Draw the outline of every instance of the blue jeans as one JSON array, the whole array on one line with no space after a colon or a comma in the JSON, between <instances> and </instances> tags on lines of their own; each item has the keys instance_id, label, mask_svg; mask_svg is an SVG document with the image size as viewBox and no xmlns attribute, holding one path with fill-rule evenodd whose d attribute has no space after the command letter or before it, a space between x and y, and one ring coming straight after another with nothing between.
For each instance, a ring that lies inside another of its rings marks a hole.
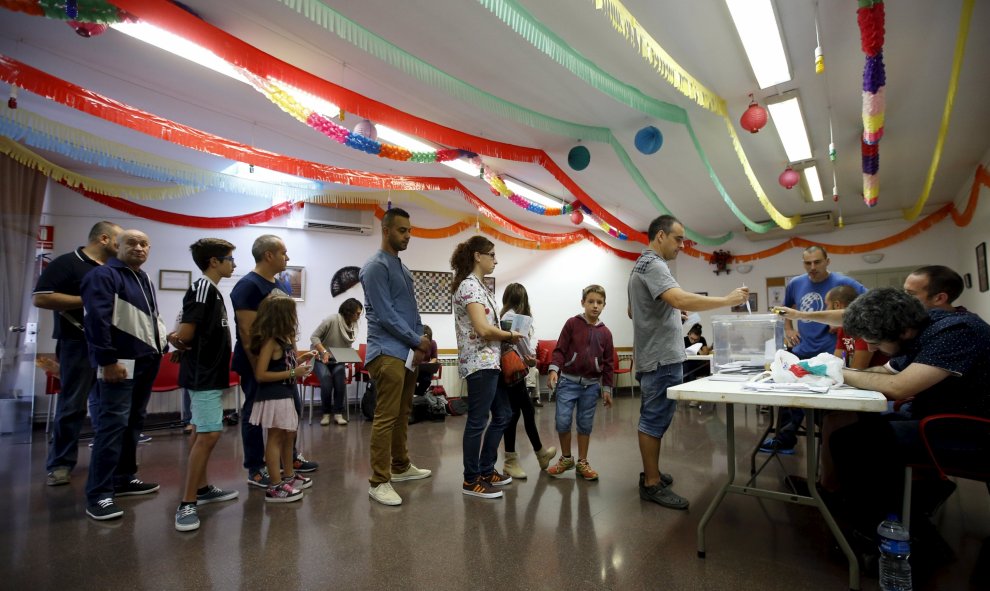
<instances>
[{"instance_id":1,"label":"blue jeans","mask_svg":"<svg viewBox=\"0 0 990 591\"><path fill-rule=\"evenodd\" d=\"M468 412L463 439L464 480L471 483L479 476L491 474L494 470L501 439L512 415L506 387L502 384L500 371L496 369L477 370L467 377L468 397ZM489 423L489 413L492 419Z\"/></svg>"},{"instance_id":2,"label":"blue jeans","mask_svg":"<svg viewBox=\"0 0 990 591\"><path fill-rule=\"evenodd\" d=\"M679 363L664 365L658 365L656 369L650 372L636 372L636 379L640 382L641 398L641 414L638 427L638 431L655 438L661 439L671 424L676 406L676 402L667 398L667 388L683 382L683 365Z\"/></svg>"},{"instance_id":3,"label":"blue jeans","mask_svg":"<svg viewBox=\"0 0 990 591\"><path fill-rule=\"evenodd\" d=\"M93 505L100 500L114 497L114 487L129 482L137 472L136 453L137 441L143 426L153 383L158 372L161 356L153 355L136 359L133 379L110 383L101 380L97 382L99 399L98 427L95 434L86 489L87 503Z\"/></svg>"},{"instance_id":4,"label":"blue jeans","mask_svg":"<svg viewBox=\"0 0 990 591\"><path fill-rule=\"evenodd\" d=\"M90 366L86 341L66 340L58 341L57 354L60 365L60 374L61 390L56 399L56 411L50 446L46 463L46 470L50 471L61 466L67 467L71 470L77 463L78 442L81 428L86 416L87 400L91 391L96 391L96 371Z\"/></svg>"},{"instance_id":5,"label":"blue jeans","mask_svg":"<svg viewBox=\"0 0 990 591\"><path fill-rule=\"evenodd\" d=\"M322 410L324 414L344 414L344 401L346 394L346 370L344 364L331 362L326 364L318 360L314 364L314 371L320 383Z\"/></svg>"},{"instance_id":6,"label":"blue jeans","mask_svg":"<svg viewBox=\"0 0 990 591\"><path fill-rule=\"evenodd\" d=\"M576 420L578 433L582 435L591 435L597 403L601 389L600 383L594 383L583 385L561 376L558 382L556 390L557 401L555 415L556 429L558 433L570 433L575 405L577 409L577 416Z\"/></svg>"},{"instance_id":7,"label":"blue jeans","mask_svg":"<svg viewBox=\"0 0 990 591\"><path fill-rule=\"evenodd\" d=\"M252 370L244 373L239 372L244 399L240 419L241 433L244 452L244 468L251 472L259 471L265 466L263 429L257 425L253 425L249 422L256 394L260 388ZM277 474L272 476L277 479Z\"/></svg>"}]
</instances>

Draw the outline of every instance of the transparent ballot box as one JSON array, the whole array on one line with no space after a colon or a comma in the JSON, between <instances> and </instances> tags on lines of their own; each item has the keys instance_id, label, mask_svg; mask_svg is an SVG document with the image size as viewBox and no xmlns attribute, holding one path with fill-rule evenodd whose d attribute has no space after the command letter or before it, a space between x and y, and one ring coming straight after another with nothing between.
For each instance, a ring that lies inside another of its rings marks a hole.
<instances>
[{"instance_id":1,"label":"transparent ballot box","mask_svg":"<svg viewBox=\"0 0 990 591\"><path fill-rule=\"evenodd\" d=\"M712 317L714 341L714 372L719 373L746 372L763 371L773 361L776 351L783 348L784 336L784 319L776 314L753 314L749 315L717 315Z\"/></svg>"}]
</instances>

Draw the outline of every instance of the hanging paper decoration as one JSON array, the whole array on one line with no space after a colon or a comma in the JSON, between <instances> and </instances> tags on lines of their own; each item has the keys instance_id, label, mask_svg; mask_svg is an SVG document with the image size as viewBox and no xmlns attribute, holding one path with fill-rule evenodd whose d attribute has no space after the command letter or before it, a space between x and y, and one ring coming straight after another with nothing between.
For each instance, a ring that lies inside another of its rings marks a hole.
<instances>
[{"instance_id":1,"label":"hanging paper decoration","mask_svg":"<svg viewBox=\"0 0 990 591\"><path fill-rule=\"evenodd\" d=\"M757 133L765 126L768 120L768 115L766 110L755 101L753 94L750 94L750 103L748 107L744 112L740 118L740 124L742 128L752 133Z\"/></svg>"},{"instance_id":2,"label":"hanging paper decoration","mask_svg":"<svg viewBox=\"0 0 990 591\"><path fill-rule=\"evenodd\" d=\"M9 109L13 110L18 108L18 104L17 95L18 93L16 85L11 85L11 87L7 105Z\"/></svg>"},{"instance_id":3,"label":"hanging paper decoration","mask_svg":"<svg viewBox=\"0 0 990 591\"><path fill-rule=\"evenodd\" d=\"M885 28L885 16L883 0L860 0L857 15L861 36L861 48L866 57L863 75L863 110L862 115L864 128L862 140L863 180L863 198L867 206L872 207L876 205L879 197L879 181L878 177L879 161L878 144L884 134L885 94L885 69L883 59L883 51Z\"/></svg>"},{"instance_id":4,"label":"hanging paper decoration","mask_svg":"<svg viewBox=\"0 0 990 591\"><path fill-rule=\"evenodd\" d=\"M76 32L80 37L87 38L98 36L106 32L109 27L107 24L97 23L83 22L75 20L70 20L65 23Z\"/></svg>"},{"instance_id":5,"label":"hanging paper decoration","mask_svg":"<svg viewBox=\"0 0 990 591\"><path fill-rule=\"evenodd\" d=\"M822 74L824 71L824 58L822 49L820 45L815 49L815 70L816 74Z\"/></svg>"},{"instance_id":6,"label":"hanging paper decoration","mask_svg":"<svg viewBox=\"0 0 990 591\"><path fill-rule=\"evenodd\" d=\"M582 212L578 209L571 212L570 216L570 220L573 225L579 225L583 223L584 217Z\"/></svg>"},{"instance_id":7,"label":"hanging paper decoration","mask_svg":"<svg viewBox=\"0 0 990 591\"><path fill-rule=\"evenodd\" d=\"M778 178L778 183L786 189L791 189L800 182L800 174L788 165Z\"/></svg>"},{"instance_id":8,"label":"hanging paper decoration","mask_svg":"<svg viewBox=\"0 0 990 591\"><path fill-rule=\"evenodd\" d=\"M589 165L591 156L587 147L578 145L572 148L568 154L568 163L571 168L577 171L584 170Z\"/></svg>"},{"instance_id":9,"label":"hanging paper decoration","mask_svg":"<svg viewBox=\"0 0 990 591\"><path fill-rule=\"evenodd\" d=\"M80 23L91 23L110 24L132 19L128 14L109 2L102 0L85 0L81 5L76 1L61 2L56 0L1 0L0 7L8 10L25 13L34 16L42 16L50 19L68 21L76 21Z\"/></svg>"},{"instance_id":10,"label":"hanging paper decoration","mask_svg":"<svg viewBox=\"0 0 990 591\"><path fill-rule=\"evenodd\" d=\"M663 136L659 129L654 126L648 126L641 129L636 133L634 141L635 147L642 153L648 155L656 153L662 147L663 141Z\"/></svg>"}]
</instances>

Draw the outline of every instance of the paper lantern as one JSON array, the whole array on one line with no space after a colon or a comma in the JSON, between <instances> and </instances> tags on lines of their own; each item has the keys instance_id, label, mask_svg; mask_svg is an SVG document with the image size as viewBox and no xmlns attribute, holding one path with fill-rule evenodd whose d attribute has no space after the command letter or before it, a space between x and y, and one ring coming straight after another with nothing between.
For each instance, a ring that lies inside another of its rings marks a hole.
<instances>
[{"instance_id":1,"label":"paper lantern","mask_svg":"<svg viewBox=\"0 0 990 591\"><path fill-rule=\"evenodd\" d=\"M572 148L568 154L568 163L571 168L577 171L585 170L590 162L590 151L584 146L579 145Z\"/></svg>"},{"instance_id":2,"label":"paper lantern","mask_svg":"<svg viewBox=\"0 0 990 591\"><path fill-rule=\"evenodd\" d=\"M787 189L791 189L800 182L800 174L788 165L785 170L780 175L778 181L780 185Z\"/></svg>"},{"instance_id":3,"label":"paper lantern","mask_svg":"<svg viewBox=\"0 0 990 591\"><path fill-rule=\"evenodd\" d=\"M375 126L369 119L364 119L356 124L353 131L356 134L373 140L377 140L378 134Z\"/></svg>"},{"instance_id":4,"label":"paper lantern","mask_svg":"<svg viewBox=\"0 0 990 591\"><path fill-rule=\"evenodd\" d=\"M66 24L72 28L80 37L88 38L98 36L104 33L110 27L106 24L87 22L82 22L73 20L69 20Z\"/></svg>"},{"instance_id":5,"label":"paper lantern","mask_svg":"<svg viewBox=\"0 0 990 591\"><path fill-rule=\"evenodd\" d=\"M653 126L647 126L638 131L635 136L634 143L635 147L642 153L648 155L656 153L661 147L663 143L663 136L659 129Z\"/></svg>"},{"instance_id":6,"label":"paper lantern","mask_svg":"<svg viewBox=\"0 0 990 591\"><path fill-rule=\"evenodd\" d=\"M751 101L749 106L740 118L740 124L742 128L752 133L756 133L765 126L768 120L768 115L766 110L757 104L751 93L750 95Z\"/></svg>"},{"instance_id":7,"label":"paper lantern","mask_svg":"<svg viewBox=\"0 0 990 591\"><path fill-rule=\"evenodd\" d=\"M575 225L579 225L583 222L584 218L583 214L580 210L576 209L571 212L570 217L570 221Z\"/></svg>"}]
</instances>

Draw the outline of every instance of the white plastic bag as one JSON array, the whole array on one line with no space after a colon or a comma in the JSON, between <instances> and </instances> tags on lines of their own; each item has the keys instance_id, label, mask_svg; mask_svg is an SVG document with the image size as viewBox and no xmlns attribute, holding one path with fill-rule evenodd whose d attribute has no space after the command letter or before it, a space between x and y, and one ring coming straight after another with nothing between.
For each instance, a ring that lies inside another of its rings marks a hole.
<instances>
[{"instance_id":1,"label":"white plastic bag","mask_svg":"<svg viewBox=\"0 0 990 591\"><path fill-rule=\"evenodd\" d=\"M820 386L842 385L843 381L843 360L828 353L822 353L810 359L800 361L797 356L785 350L778 350L771 365L771 377L775 383L792 383L797 382Z\"/></svg>"}]
</instances>

